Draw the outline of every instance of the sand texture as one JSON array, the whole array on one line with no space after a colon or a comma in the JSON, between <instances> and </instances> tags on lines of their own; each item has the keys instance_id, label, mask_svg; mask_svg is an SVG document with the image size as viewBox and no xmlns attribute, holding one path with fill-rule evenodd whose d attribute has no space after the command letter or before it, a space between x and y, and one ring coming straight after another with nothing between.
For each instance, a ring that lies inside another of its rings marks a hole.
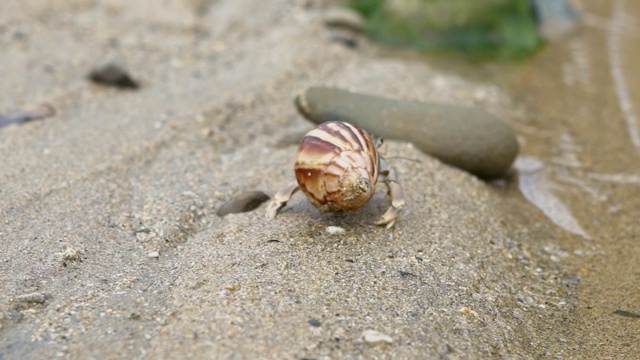
<instances>
[{"instance_id":1,"label":"sand texture","mask_svg":"<svg viewBox=\"0 0 640 360\"><path fill-rule=\"evenodd\" d=\"M235 195L259 190L271 195L294 178L292 169L298 140L314 126L297 113L292 101L297 93L311 85L336 86L394 98L474 105L511 122L512 100L499 87L436 70L426 63L370 55L373 46L361 37L354 49L324 25L325 6L319 1L170 0L158 5L126 0L3 0L0 5L0 112L46 103L56 109L53 117L0 128L0 359L100 358L315 359L368 359L441 358L445 359L530 358L569 356L562 339L571 337L566 326L577 301L571 274L552 256L565 232L521 196L512 180L492 185L424 154L405 141L388 141L388 156L404 186L407 205L392 230L370 225L389 206L382 190L358 213L321 215L299 192L272 222L264 218L265 203L255 211L218 217L216 210ZM140 86L136 89L117 89L89 82L89 71L109 63L119 64ZM330 225L346 230L326 232Z\"/></svg>"}]
</instances>

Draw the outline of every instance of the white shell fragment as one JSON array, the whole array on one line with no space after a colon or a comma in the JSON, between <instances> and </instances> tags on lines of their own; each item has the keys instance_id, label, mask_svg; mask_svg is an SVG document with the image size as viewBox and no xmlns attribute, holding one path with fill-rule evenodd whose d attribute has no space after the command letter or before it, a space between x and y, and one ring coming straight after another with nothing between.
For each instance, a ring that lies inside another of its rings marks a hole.
<instances>
[{"instance_id":1,"label":"white shell fragment","mask_svg":"<svg viewBox=\"0 0 640 360\"><path fill-rule=\"evenodd\" d=\"M17 297L17 301L19 302L28 303L43 303L46 301L46 297L43 293L33 292L35 293L30 293L21 295Z\"/></svg>"},{"instance_id":2,"label":"white shell fragment","mask_svg":"<svg viewBox=\"0 0 640 360\"><path fill-rule=\"evenodd\" d=\"M329 235L334 236L344 235L346 232L346 230L344 228L336 226L328 226L326 229L326 231Z\"/></svg>"},{"instance_id":3,"label":"white shell fragment","mask_svg":"<svg viewBox=\"0 0 640 360\"><path fill-rule=\"evenodd\" d=\"M393 343L393 339L389 336L387 335L374 330L365 330L362 335L364 339L364 341L371 344L386 343L390 344Z\"/></svg>"}]
</instances>

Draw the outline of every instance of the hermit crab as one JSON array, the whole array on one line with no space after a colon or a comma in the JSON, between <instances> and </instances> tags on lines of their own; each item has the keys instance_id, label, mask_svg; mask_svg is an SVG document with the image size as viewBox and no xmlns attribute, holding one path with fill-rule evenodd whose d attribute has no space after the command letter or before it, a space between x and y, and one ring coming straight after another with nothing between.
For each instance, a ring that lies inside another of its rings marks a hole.
<instances>
[{"instance_id":1,"label":"hermit crab","mask_svg":"<svg viewBox=\"0 0 640 360\"><path fill-rule=\"evenodd\" d=\"M295 167L296 182L292 182L276 193L266 212L267 219L273 219L296 191L300 189L321 212L340 212L358 209L374 195L378 180L386 184L392 205L374 224L391 228L405 203L403 190L397 179L395 171L380 155L385 152L381 139L375 143L366 131L346 122L333 121L323 123L306 134L300 142L297 153Z\"/></svg>"}]
</instances>

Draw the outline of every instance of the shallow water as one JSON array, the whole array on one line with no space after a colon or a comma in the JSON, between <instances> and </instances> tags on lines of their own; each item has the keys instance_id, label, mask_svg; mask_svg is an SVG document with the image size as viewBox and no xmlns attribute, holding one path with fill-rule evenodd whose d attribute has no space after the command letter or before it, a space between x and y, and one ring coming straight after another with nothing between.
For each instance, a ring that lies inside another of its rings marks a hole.
<instances>
[{"instance_id":1,"label":"shallow water","mask_svg":"<svg viewBox=\"0 0 640 360\"><path fill-rule=\"evenodd\" d=\"M582 0L573 2L581 14L581 24L570 36L549 45L530 59L520 64L491 63L471 64L455 57L427 57L431 66L483 82L500 84L512 96L514 111L508 121L515 129L521 146L520 153L514 164L513 186L507 186L507 200L498 213L507 214L514 228L532 223L523 207L534 206L549 220L547 236L560 246L546 252L565 269L567 282L577 293L577 303L571 317L560 321L566 328L559 329L549 328L547 334L541 334L560 357L589 358L638 358L640 351L640 201L640 2L631 0ZM548 239L532 238L531 242L544 243ZM522 196L527 201L512 201ZM565 231L553 232L554 226ZM409 54L409 59L420 57Z\"/></svg>"},{"instance_id":2,"label":"shallow water","mask_svg":"<svg viewBox=\"0 0 640 360\"><path fill-rule=\"evenodd\" d=\"M602 357L640 354L640 321L635 317L622 315L640 311L640 160L640 2L627 0L583 0L577 4L583 15L583 24L578 31L562 42L550 45L531 60L514 69L508 85L516 104L524 109L524 116L513 123L523 143L521 154L516 164L520 192L552 221L572 235L562 240L563 250L574 256L568 256L569 270L580 282L575 318L567 322L572 338L567 340L568 346L581 351L584 356Z\"/></svg>"}]
</instances>

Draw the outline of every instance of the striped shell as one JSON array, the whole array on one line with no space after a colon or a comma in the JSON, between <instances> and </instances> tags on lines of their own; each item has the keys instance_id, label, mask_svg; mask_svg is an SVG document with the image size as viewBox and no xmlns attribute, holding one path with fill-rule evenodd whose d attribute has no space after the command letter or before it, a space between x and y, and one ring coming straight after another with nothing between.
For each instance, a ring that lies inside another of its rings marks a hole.
<instances>
[{"instance_id":1,"label":"striped shell","mask_svg":"<svg viewBox=\"0 0 640 360\"><path fill-rule=\"evenodd\" d=\"M307 133L301 141L298 149L295 167L296 178L299 186L313 204L323 212L337 212L357 209L367 202L375 192L375 186L378 178L379 158L375 145L370 136L362 129L348 123L335 121L324 123Z\"/></svg>"}]
</instances>

